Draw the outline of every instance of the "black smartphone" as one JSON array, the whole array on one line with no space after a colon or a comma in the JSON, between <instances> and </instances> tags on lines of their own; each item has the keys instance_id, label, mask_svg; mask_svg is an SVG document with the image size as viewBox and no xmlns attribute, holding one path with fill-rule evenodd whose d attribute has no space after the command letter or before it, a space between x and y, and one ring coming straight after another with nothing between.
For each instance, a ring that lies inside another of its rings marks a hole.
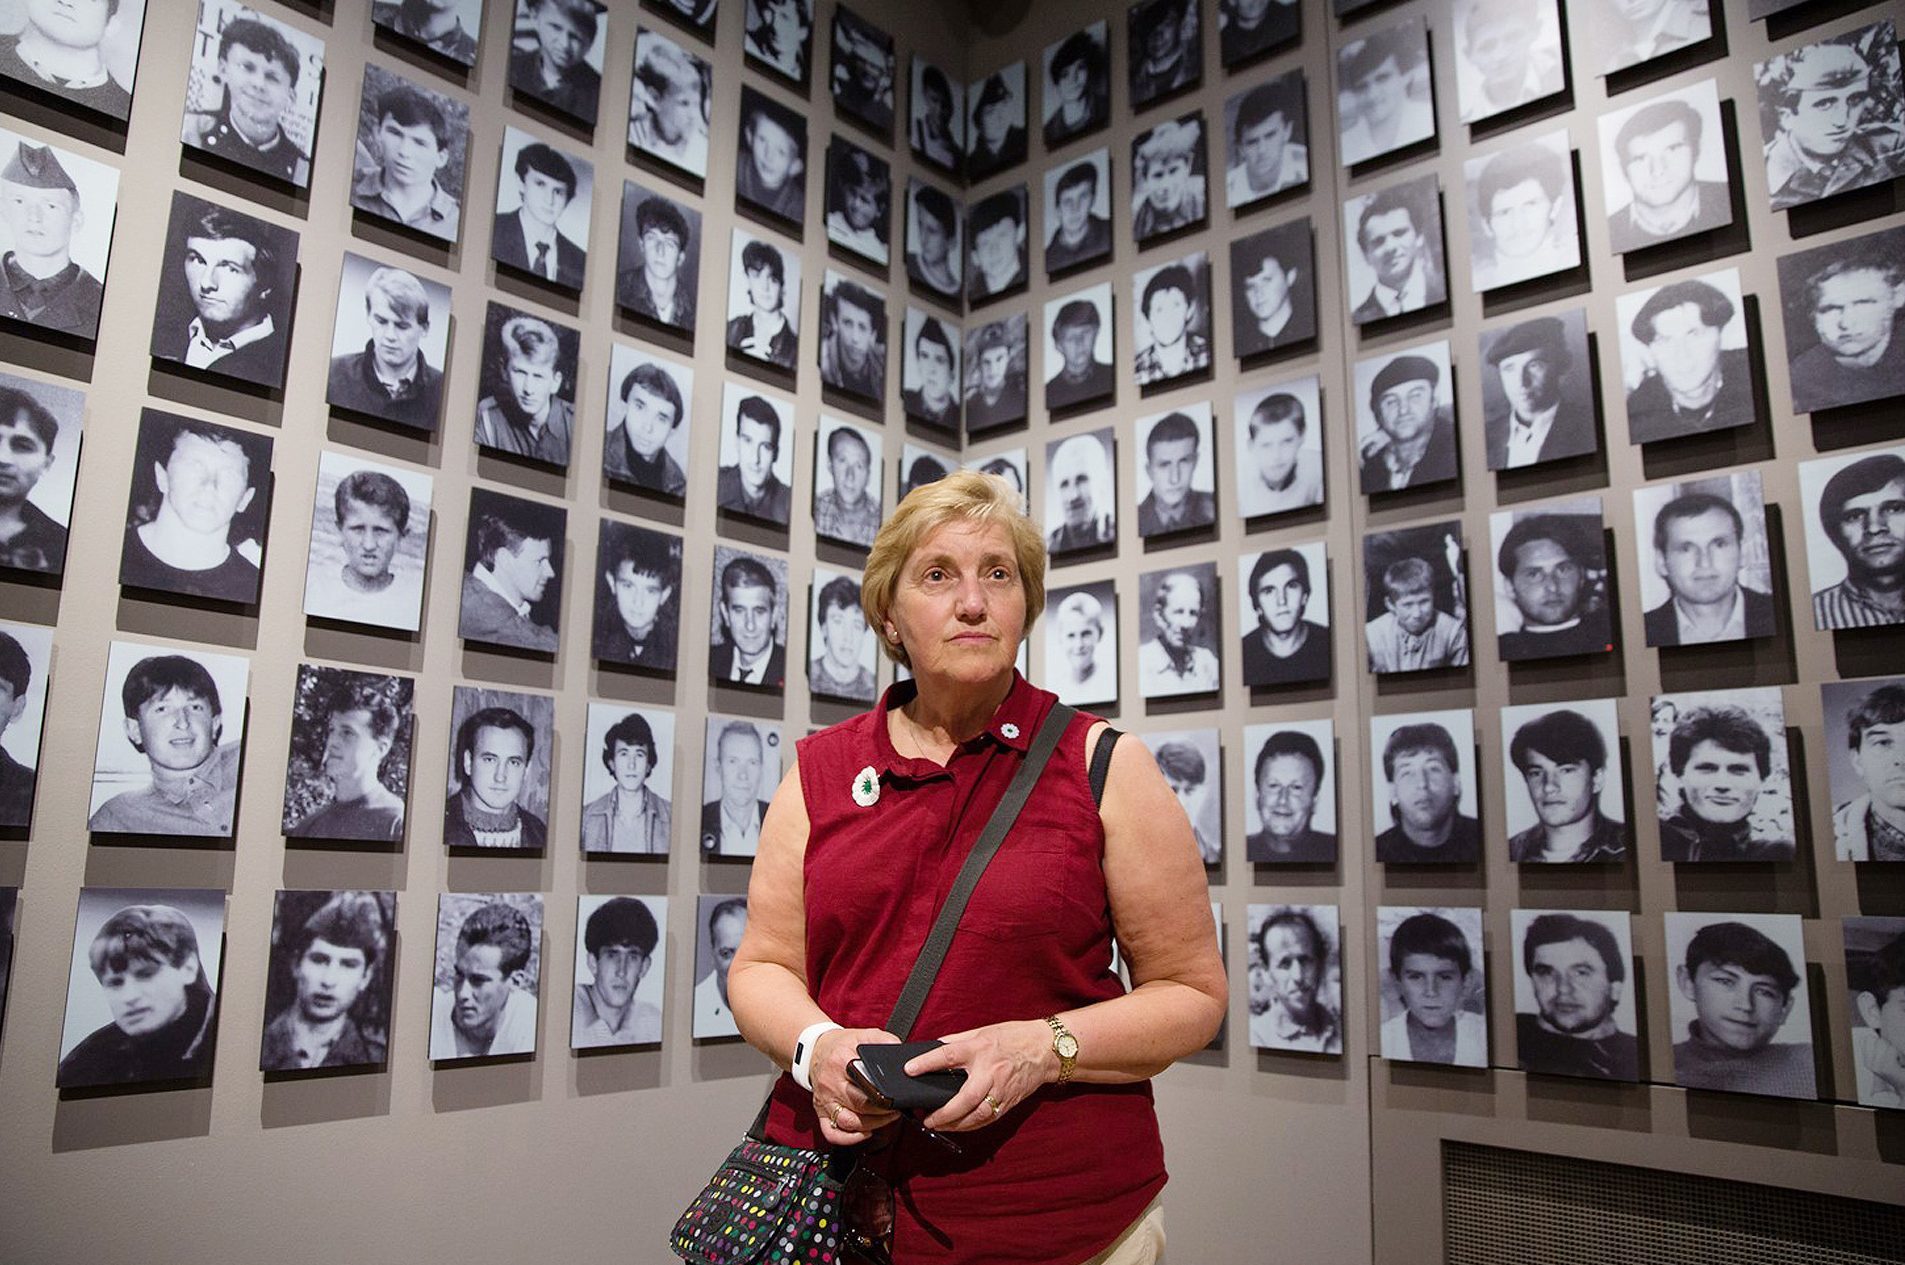
<instances>
[{"instance_id":1,"label":"black smartphone","mask_svg":"<svg viewBox=\"0 0 1905 1265\"><path fill-rule=\"evenodd\" d=\"M871 1085L871 1089L899 1111L918 1110L929 1113L952 1099L963 1085L967 1075L963 1068L909 1077L903 1070L904 1065L914 1057L945 1044L937 1040L894 1044L863 1044L857 1048L858 1061Z\"/></svg>"}]
</instances>

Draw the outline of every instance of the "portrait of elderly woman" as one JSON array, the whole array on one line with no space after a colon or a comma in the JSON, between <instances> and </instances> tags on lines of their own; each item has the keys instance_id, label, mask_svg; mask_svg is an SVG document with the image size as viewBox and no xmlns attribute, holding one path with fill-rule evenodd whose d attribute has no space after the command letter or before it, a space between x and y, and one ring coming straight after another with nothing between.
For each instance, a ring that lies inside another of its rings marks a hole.
<instances>
[{"instance_id":1,"label":"portrait of elderly woman","mask_svg":"<svg viewBox=\"0 0 1905 1265\"><path fill-rule=\"evenodd\" d=\"M1108 725L1089 714L1070 715L1013 829L1013 843L987 866L910 1034L879 1028L924 937L935 892L951 881L1057 701L1013 670L1018 647L1044 605L1044 539L1006 482L975 472L956 472L907 498L884 524L867 560L862 605L885 654L911 671L873 710L805 739L764 820L750 888L748 926L728 976L728 999L742 1035L784 1068L765 1115L764 1136L776 1143L835 1149L890 1136L909 1126L847 1076L858 1046L933 1035L945 1043L907 1063L909 1074L964 1070L962 1089L919 1124L957 1139L958 1158L916 1131L861 1161L893 1191L893 1257L954 1251L963 1259L1000 1259L1036 1241L1041 1260L1080 1261L1115 1245L1134 1262L1160 1259L1165 1166L1149 1079L1210 1041L1222 1022L1227 992L1193 828L1142 742L1112 743ZM1110 971L1112 918L1134 986L1129 993ZM1027 1202L1009 1194L1037 1179L1051 1196ZM1057 1153L1067 1156L1060 1177L1044 1176Z\"/></svg>"}]
</instances>

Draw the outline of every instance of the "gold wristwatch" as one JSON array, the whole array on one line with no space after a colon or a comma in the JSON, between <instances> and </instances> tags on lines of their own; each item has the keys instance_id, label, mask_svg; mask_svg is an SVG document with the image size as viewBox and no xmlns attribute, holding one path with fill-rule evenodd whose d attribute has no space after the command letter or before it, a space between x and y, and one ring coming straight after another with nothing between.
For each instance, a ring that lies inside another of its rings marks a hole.
<instances>
[{"instance_id":1,"label":"gold wristwatch","mask_svg":"<svg viewBox=\"0 0 1905 1265\"><path fill-rule=\"evenodd\" d=\"M1066 1084L1075 1074L1079 1045L1077 1039L1064 1023L1055 1016L1047 1016L1044 1021L1051 1029L1053 1034L1052 1048L1059 1061L1058 1084Z\"/></svg>"}]
</instances>

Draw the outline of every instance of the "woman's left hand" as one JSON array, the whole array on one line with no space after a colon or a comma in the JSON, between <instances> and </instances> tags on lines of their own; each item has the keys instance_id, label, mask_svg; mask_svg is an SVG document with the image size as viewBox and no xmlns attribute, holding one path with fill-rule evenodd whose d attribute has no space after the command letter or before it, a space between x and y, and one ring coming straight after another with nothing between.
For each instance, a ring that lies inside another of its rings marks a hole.
<instances>
[{"instance_id":1,"label":"woman's left hand","mask_svg":"<svg viewBox=\"0 0 1905 1265\"><path fill-rule=\"evenodd\" d=\"M925 1127L942 1132L970 1131L992 1125L1056 1075L1057 1058L1052 1049L1052 1029L1040 1019L995 1024L942 1037L944 1045L915 1057L904 1067L909 1076L961 1068L967 1072L966 1082L953 1099L924 1120Z\"/></svg>"}]
</instances>

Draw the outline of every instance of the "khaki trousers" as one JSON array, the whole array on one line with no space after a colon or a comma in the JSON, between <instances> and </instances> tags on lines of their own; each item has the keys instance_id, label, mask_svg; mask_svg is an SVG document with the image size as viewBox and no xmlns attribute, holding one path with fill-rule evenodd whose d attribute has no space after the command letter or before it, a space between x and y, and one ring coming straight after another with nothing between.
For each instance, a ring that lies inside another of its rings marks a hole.
<instances>
[{"instance_id":1,"label":"khaki trousers","mask_svg":"<svg viewBox=\"0 0 1905 1265\"><path fill-rule=\"evenodd\" d=\"M1156 1265L1163 1261L1166 1239L1160 1198L1152 1203L1106 1250L1091 1258L1084 1265Z\"/></svg>"}]
</instances>

